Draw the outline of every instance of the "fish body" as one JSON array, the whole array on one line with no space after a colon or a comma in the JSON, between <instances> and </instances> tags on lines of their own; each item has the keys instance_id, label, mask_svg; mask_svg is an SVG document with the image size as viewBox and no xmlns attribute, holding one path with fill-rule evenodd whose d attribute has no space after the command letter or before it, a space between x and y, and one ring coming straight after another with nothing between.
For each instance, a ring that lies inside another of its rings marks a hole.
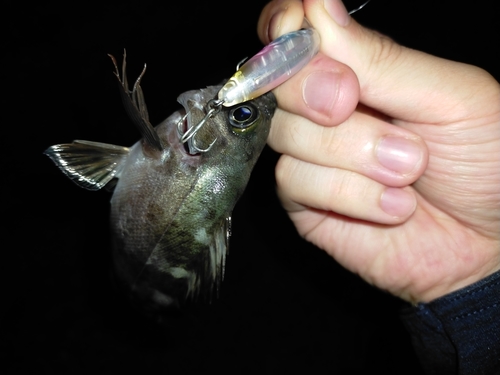
<instances>
[{"instance_id":1,"label":"fish body","mask_svg":"<svg viewBox=\"0 0 500 375\"><path fill-rule=\"evenodd\" d=\"M222 86L213 86L181 94L178 100L185 110L175 112L154 128L150 125L140 83L144 71L135 84L133 90L129 90L126 80L124 59L123 78L115 72L120 82L120 90L127 112L142 134L143 138L130 148L87 141L81 141L49 147L45 152L67 176L79 185L90 190L97 190L116 181L111 201L111 229L114 272L118 283L136 305L149 312L177 309L187 301L210 300L215 296L222 280L230 232L231 212L246 186L253 168L266 142L277 101L271 93L249 102L220 110L199 129L187 145L180 142L182 133L195 126L205 117L207 105L217 94Z\"/></svg>"}]
</instances>

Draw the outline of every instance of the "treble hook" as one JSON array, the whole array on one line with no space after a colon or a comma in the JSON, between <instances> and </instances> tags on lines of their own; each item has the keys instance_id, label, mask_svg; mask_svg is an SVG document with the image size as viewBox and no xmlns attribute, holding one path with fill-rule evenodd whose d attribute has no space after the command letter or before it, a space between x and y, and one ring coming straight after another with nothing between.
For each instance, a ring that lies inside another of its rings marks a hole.
<instances>
[{"instance_id":1,"label":"treble hook","mask_svg":"<svg viewBox=\"0 0 500 375\"><path fill-rule=\"evenodd\" d=\"M187 112L178 123L178 132L181 137L180 139L181 143L186 143L192 139L192 141L189 145L189 149L193 149L197 152L206 152L210 149L217 139L216 139L210 144L208 148L204 149L199 149L196 145L196 141L194 136L209 119L219 113L225 100L214 98L208 102L205 108L205 111L208 106L210 108L206 114L200 122L196 126L192 127L187 131L183 135L181 128L182 124L188 116ZM240 66L249 58L247 56L238 63L236 70L239 70Z\"/></svg>"},{"instance_id":2,"label":"treble hook","mask_svg":"<svg viewBox=\"0 0 500 375\"><path fill-rule=\"evenodd\" d=\"M201 121L197 125L190 128L183 134L181 128L182 124L189 114L187 112L177 124L179 134L182 134L179 142L184 143L190 141L189 146L190 150L194 150L198 153L208 152L217 139L217 138L205 149L201 149L197 147L196 142L195 135L208 120L220 112L223 102L222 100L212 99L207 104L204 109L209 108L209 109Z\"/></svg>"}]
</instances>

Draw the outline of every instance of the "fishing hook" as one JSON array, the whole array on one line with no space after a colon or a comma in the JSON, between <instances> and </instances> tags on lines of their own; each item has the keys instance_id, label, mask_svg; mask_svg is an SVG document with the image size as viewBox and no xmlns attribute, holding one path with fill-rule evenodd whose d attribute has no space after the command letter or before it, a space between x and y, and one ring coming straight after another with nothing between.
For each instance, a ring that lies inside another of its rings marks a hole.
<instances>
[{"instance_id":1,"label":"fishing hook","mask_svg":"<svg viewBox=\"0 0 500 375\"><path fill-rule=\"evenodd\" d=\"M184 115L177 125L179 135L181 135L180 140L181 144L190 141L189 145L189 149L201 153L209 151L217 139L217 138L205 149L200 149L196 144L196 140L194 136L209 119L213 117L219 113L222 107L223 101L216 99L211 99L204 108L210 108L200 122L195 126L194 126L189 129L184 133L182 133L181 127L183 123L187 117L189 112Z\"/></svg>"}]
</instances>

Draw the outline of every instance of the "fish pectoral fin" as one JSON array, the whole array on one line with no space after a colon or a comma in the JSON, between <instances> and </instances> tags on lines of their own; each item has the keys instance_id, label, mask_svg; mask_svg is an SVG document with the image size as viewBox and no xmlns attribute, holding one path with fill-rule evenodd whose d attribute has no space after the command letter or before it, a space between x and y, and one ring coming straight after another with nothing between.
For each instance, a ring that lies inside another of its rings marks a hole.
<instances>
[{"instance_id":1,"label":"fish pectoral fin","mask_svg":"<svg viewBox=\"0 0 500 375\"><path fill-rule=\"evenodd\" d=\"M126 72L126 51L124 51L122 67L122 74L121 77L116 60L113 55L108 55L111 59L114 65L115 69L114 73L119 82L120 94L126 111L129 117L140 132L146 143L154 149L160 151L164 148L156 131L149 121L149 117L142 89L140 85L141 80L144 75L146 69L146 65L134 84L132 90L129 90Z\"/></svg>"},{"instance_id":2,"label":"fish pectoral fin","mask_svg":"<svg viewBox=\"0 0 500 375\"><path fill-rule=\"evenodd\" d=\"M43 152L45 155L49 156L52 160L63 172L67 176L79 186L89 190L99 190L114 178L118 178L123 166L125 160L129 153L129 149L125 147L102 143L80 140L76 140L72 143L53 145Z\"/></svg>"},{"instance_id":3,"label":"fish pectoral fin","mask_svg":"<svg viewBox=\"0 0 500 375\"><path fill-rule=\"evenodd\" d=\"M221 223L214 236L214 246L210 248L211 254L211 277L214 285L216 296L218 296L221 284L224 278L225 270L226 258L229 248L229 241L231 234L231 217L229 214Z\"/></svg>"}]
</instances>

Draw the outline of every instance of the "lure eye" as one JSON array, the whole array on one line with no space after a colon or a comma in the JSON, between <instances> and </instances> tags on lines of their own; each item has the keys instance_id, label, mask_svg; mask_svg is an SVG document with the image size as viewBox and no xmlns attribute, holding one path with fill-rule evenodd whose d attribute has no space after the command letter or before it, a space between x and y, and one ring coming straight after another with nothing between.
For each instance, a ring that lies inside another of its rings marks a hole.
<instances>
[{"instance_id":1,"label":"lure eye","mask_svg":"<svg viewBox=\"0 0 500 375\"><path fill-rule=\"evenodd\" d=\"M259 112L257 108L253 105L249 103L245 103L231 109L228 116L230 124L231 124L235 131L244 131L248 129L252 125L253 125L259 116Z\"/></svg>"}]
</instances>

